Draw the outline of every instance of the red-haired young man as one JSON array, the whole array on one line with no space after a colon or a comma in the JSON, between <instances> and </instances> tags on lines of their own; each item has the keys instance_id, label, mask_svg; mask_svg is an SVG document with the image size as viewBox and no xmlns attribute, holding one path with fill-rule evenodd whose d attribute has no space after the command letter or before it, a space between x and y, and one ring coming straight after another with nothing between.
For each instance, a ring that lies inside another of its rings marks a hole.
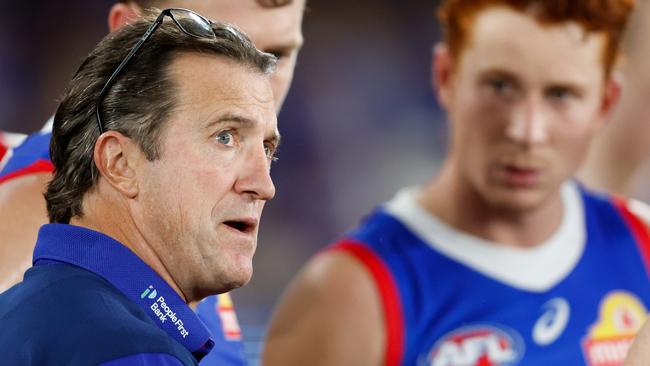
<instances>
[{"instance_id":1,"label":"red-haired young man","mask_svg":"<svg viewBox=\"0 0 650 366\"><path fill-rule=\"evenodd\" d=\"M436 366L511 365L619 365L650 304L650 288L646 269L650 239L644 225L626 200L591 193L572 180L593 139L619 98L620 88L611 71L618 54L619 39L634 1L627 0L589 1L540 0L443 0L439 13L446 40L435 48L433 76L438 97L448 116L451 131L446 159L440 172L431 181L419 187L404 189L365 219L364 223L311 261L290 286L273 319L263 357L267 365L431 365Z\"/></svg>"}]
</instances>

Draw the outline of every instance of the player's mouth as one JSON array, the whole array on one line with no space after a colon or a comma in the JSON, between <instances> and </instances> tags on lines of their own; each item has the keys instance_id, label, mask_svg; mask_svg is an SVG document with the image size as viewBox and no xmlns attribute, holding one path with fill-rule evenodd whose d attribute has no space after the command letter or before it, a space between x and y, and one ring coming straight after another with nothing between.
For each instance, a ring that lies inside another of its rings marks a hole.
<instances>
[{"instance_id":1,"label":"player's mouth","mask_svg":"<svg viewBox=\"0 0 650 366\"><path fill-rule=\"evenodd\" d=\"M249 234L254 233L257 226L257 220L250 218L242 218L240 219L227 220L222 223L226 226L237 232L244 234Z\"/></svg>"},{"instance_id":2,"label":"player's mouth","mask_svg":"<svg viewBox=\"0 0 650 366\"><path fill-rule=\"evenodd\" d=\"M542 175L541 169L535 167L531 167L512 164L505 164L499 170L499 174L506 185L515 188L532 188L540 183Z\"/></svg>"}]
</instances>

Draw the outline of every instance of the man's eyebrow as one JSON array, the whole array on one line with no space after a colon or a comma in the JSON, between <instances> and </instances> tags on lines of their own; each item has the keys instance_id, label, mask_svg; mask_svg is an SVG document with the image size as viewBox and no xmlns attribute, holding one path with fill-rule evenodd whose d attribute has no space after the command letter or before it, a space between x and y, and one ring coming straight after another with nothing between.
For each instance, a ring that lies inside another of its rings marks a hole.
<instances>
[{"instance_id":1,"label":"man's eyebrow","mask_svg":"<svg viewBox=\"0 0 650 366\"><path fill-rule=\"evenodd\" d=\"M208 129L212 128L217 125L224 123L233 122L247 127L251 127L257 123L256 121L247 117L237 114L228 113L223 115L222 115L206 124L205 128ZM276 147L280 145L281 140L281 136L276 129L271 136L264 139L273 143Z\"/></svg>"},{"instance_id":2,"label":"man's eyebrow","mask_svg":"<svg viewBox=\"0 0 650 366\"><path fill-rule=\"evenodd\" d=\"M206 125L206 128L211 128L219 124L229 122L233 122L244 125L249 126L253 125L257 122L249 118L238 114L228 113L219 116L215 119L211 119Z\"/></svg>"}]
</instances>

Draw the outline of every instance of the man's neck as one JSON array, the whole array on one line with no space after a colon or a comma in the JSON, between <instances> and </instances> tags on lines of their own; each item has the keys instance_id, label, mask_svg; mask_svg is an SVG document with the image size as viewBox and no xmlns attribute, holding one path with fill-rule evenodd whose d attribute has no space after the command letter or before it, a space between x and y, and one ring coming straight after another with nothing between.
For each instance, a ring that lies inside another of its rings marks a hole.
<instances>
[{"instance_id":1,"label":"man's neck","mask_svg":"<svg viewBox=\"0 0 650 366\"><path fill-rule=\"evenodd\" d=\"M429 212L453 228L488 241L510 246L525 248L533 247L542 244L552 236L559 227L563 219L564 205L561 194L559 190L537 208L523 210L509 210L492 206L464 179L447 164L439 176L426 185L418 198L418 202Z\"/></svg>"},{"instance_id":2,"label":"man's neck","mask_svg":"<svg viewBox=\"0 0 650 366\"><path fill-rule=\"evenodd\" d=\"M84 216L72 218L71 224L91 229L108 235L128 248L167 282L172 289L187 303L187 299L168 271L154 249L142 234L133 220L130 214L126 203L109 199L110 193L105 194L91 193L84 198L83 212Z\"/></svg>"}]
</instances>

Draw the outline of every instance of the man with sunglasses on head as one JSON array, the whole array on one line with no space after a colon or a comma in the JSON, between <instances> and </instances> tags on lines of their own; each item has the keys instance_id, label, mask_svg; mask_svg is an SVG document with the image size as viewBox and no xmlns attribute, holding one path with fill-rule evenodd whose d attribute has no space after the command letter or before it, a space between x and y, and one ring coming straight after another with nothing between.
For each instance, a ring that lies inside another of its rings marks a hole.
<instances>
[{"instance_id":1,"label":"man with sunglasses on head","mask_svg":"<svg viewBox=\"0 0 650 366\"><path fill-rule=\"evenodd\" d=\"M620 365L650 306L650 236L638 205L617 197L591 192L572 179L592 141L616 104L621 89L612 71L624 26L634 6L634 0L442 0L439 15L444 31L444 42L435 48L432 68L438 99L448 115L450 134L447 155L438 174L420 187L406 188L366 218L360 226L345 235L340 242L315 257L290 286L272 320L263 354L265 365L414 365L453 366L498 365Z\"/></svg>"},{"instance_id":2,"label":"man with sunglasses on head","mask_svg":"<svg viewBox=\"0 0 650 366\"><path fill-rule=\"evenodd\" d=\"M40 227L32 263L23 281L0 295L0 360L8 365L195 365L216 346L209 331L188 304L242 286L250 279L261 213L266 201L276 194L269 172L279 140L275 102L270 76L277 64L275 56L259 51L245 35L226 23L214 23L186 9L167 9L157 16L147 16L107 36L87 57L68 86L54 117L51 145L54 174L45 193L50 224Z\"/></svg>"},{"instance_id":3,"label":"man with sunglasses on head","mask_svg":"<svg viewBox=\"0 0 650 366\"><path fill-rule=\"evenodd\" d=\"M47 183L51 178L52 166L49 155L51 121L41 131L30 136L21 144L19 136L5 134L9 138L0 140L1 151L7 151L0 159L0 246L0 292L21 279L25 270L31 265L32 254L38 228L47 222L47 215L42 194ZM277 111L281 108L292 80L297 56L303 42L301 26L305 0L215 0L211 1L195 0L124 0L112 5L107 18L110 31L114 31L137 18L144 8L151 7L163 8L178 7L192 9L209 18L235 24L243 30L261 50L275 55L278 59L276 70L271 79ZM241 342L241 333L230 297L227 293L217 296L210 296L198 304L196 311L213 333L216 343L215 349L201 363L207 365L244 365L243 348Z\"/></svg>"}]
</instances>

